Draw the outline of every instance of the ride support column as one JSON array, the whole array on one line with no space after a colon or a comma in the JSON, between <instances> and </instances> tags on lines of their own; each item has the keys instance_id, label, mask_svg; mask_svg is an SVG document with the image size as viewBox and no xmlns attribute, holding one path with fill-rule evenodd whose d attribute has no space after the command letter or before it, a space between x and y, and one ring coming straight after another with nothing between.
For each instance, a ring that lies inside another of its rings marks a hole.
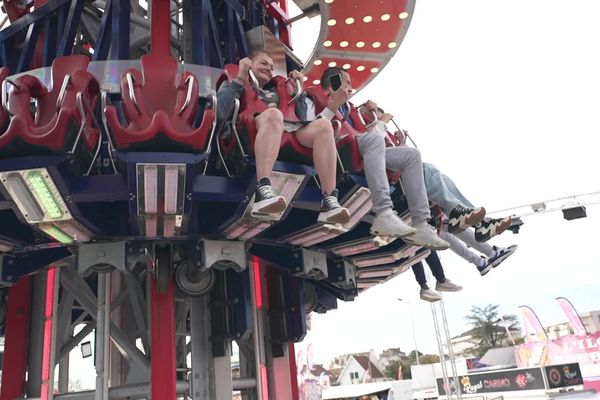
<instances>
[{"instance_id":1,"label":"ride support column","mask_svg":"<svg viewBox=\"0 0 600 400\"><path fill-rule=\"evenodd\" d=\"M151 387L152 399L169 400L176 400L176 370L175 327L174 284L172 279L169 275L168 283L164 292L159 291L159 287L156 277L151 277ZM170 266L157 264L154 268L169 268ZM161 257L157 260L160 264Z\"/></svg>"},{"instance_id":2,"label":"ride support column","mask_svg":"<svg viewBox=\"0 0 600 400\"><path fill-rule=\"evenodd\" d=\"M5 328L5 347L2 371L2 381L0 387L0 400L14 400L23 396L25 387L25 379L30 321L31 298L32 284L32 277L28 276L19 280L16 285L10 288L8 293L7 314Z\"/></svg>"},{"instance_id":3,"label":"ride support column","mask_svg":"<svg viewBox=\"0 0 600 400\"><path fill-rule=\"evenodd\" d=\"M150 17L151 27L151 43L150 50L151 54L167 56L171 54L170 43L170 0L153 0L151 3L151 13Z\"/></svg>"}]
</instances>

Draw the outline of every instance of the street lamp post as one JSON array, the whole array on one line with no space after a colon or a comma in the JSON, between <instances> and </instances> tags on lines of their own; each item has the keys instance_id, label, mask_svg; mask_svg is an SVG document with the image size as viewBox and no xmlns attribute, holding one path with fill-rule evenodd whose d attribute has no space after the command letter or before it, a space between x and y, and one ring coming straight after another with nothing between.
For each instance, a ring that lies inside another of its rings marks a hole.
<instances>
[{"instance_id":1,"label":"street lamp post","mask_svg":"<svg viewBox=\"0 0 600 400\"><path fill-rule=\"evenodd\" d=\"M410 300L405 300L401 298L396 299L399 301L404 301L408 303L409 310L411 323L414 345L415 356L417 365L420 365L419 356L417 345L416 333L415 329L413 316L412 307L410 303Z\"/></svg>"}]
</instances>

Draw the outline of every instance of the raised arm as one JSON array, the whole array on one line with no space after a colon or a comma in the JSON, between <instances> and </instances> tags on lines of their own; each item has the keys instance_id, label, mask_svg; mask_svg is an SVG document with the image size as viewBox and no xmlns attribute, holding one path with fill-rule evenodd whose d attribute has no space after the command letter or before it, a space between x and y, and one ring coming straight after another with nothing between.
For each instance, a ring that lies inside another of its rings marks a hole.
<instances>
[{"instance_id":1,"label":"raised arm","mask_svg":"<svg viewBox=\"0 0 600 400\"><path fill-rule=\"evenodd\" d=\"M238 76L232 82L224 82L219 89L217 95L217 116L220 122L227 118L233 107L235 99L239 99L243 92L248 77L249 71L252 66L252 61L248 58L240 59Z\"/></svg>"}]
</instances>

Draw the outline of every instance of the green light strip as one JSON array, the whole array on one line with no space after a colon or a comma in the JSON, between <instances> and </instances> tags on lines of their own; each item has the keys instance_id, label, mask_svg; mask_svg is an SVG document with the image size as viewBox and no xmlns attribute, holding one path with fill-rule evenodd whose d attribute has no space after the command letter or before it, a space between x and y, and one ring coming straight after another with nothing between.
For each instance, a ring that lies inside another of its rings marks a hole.
<instances>
[{"instance_id":1,"label":"green light strip","mask_svg":"<svg viewBox=\"0 0 600 400\"><path fill-rule=\"evenodd\" d=\"M65 232L53 225L45 225L40 227L44 232L58 241L64 244L69 244L74 242L73 238Z\"/></svg>"},{"instance_id":2,"label":"green light strip","mask_svg":"<svg viewBox=\"0 0 600 400\"><path fill-rule=\"evenodd\" d=\"M36 194L42 206L46 211L48 215L51 219L59 219L63 217L64 211L52 191L49 185L45 180L41 172L39 171L32 171L27 174L27 180L35 194Z\"/></svg>"}]
</instances>

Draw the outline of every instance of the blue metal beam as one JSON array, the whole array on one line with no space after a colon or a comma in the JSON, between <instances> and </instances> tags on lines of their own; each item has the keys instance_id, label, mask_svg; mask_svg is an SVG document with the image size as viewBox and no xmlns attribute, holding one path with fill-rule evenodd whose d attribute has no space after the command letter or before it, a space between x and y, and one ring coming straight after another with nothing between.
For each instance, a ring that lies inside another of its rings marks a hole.
<instances>
[{"instance_id":1,"label":"blue metal beam","mask_svg":"<svg viewBox=\"0 0 600 400\"><path fill-rule=\"evenodd\" d=\"M70 5L69 12L60 44L59 43L57 54L60 56L64 56L71 55L76 33L78 29L84 2L79 0L72 0Z\"/></svg>"},{"instance_id":2,"label":"blue metal beam","mask_svg":"<svg viewBox=\"0 0 600 400\"><path fill-rule=\"evenodd\" d=\"M54 0L47 3L43 6L27 14L18 20L13 22L7 27L0 32L0 42L4 41L16 34L28 28L29 25L35 22L43 20L47 16L58 10L66 4L71 2L73 0Z\"/></svg>"},{"instance_id":3,"label":"blue metal beam","mask_svg":"<svg viewBox=\"0 0 600 400\"><path fill-rule=\"evenodd\" d=\"M45 19L44 24L44 42L42 58L42 66L45 67L50 66L56 57L59 27L58 16L52 15Z\"/></svg>"},{"instance_id":4,"label":"blue metal beam","mask_svg":"<svg viewBox=\"0 0 600 400\"><path fill-rule=\"evenodd\" d=\"M112 0L107 0L105 6L104 13L101 19L100 29L98 33L96 42L94 45L94 52L92 60L95 61L102 60L106 60L108 57L111 43L110 38L111 40L112 16L113 8L112 4Z\"/></svg>"},{"instance_id":5,"label":"blue metal beam","mask_svg":"<svg viewBox=\"0 0 600 400\"><path fill-rule=\"evenodd\" d=\"M32 253L18 254L7 254L0 256L1 276L0 278L4 281L13 283L23 276L36 272L48 266L73 255L66 247L57 247L52 248L42 249Z\"/></svg>"},{"instance_id":6,"label":"blue metal beam","mask_svg":"<svg viewBox=\"0 0 600 400\"><path fill-rule=\"evenodd\" d=\"M36 22L31 24L28 28L28 32L24 43L24 47L21 53L18 65L17 66L16 73L20 73L25 71L29 69L37 43L38 35L40 31L41 22Z\"/></svg>"},{"instance_id":7,"label":"blue metal beam","mask_svg":"<svg viewBox=\"0 0 600 400\"><path fill-rule=\"evenodd\" d=\"M111 9L112 7L112 22L111 26L112 35L110 60L125 60L129 59L130 47L130 0L112 0Z\"/></svg>"}]
</instances>

